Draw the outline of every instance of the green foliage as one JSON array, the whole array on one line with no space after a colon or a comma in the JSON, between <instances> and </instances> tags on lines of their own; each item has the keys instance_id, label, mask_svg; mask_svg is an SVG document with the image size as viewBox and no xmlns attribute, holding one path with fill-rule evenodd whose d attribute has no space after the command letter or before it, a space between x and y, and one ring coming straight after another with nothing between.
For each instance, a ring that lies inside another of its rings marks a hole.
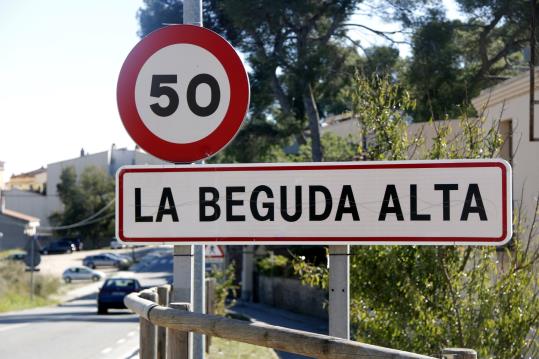
<instances>
[{"instance_id":1,"label":"green foliage","mask_svg":"<svg viewBox=\"0 0 539 359\"><path fill-rule=\"evenodd\" d=\"M391 75L402 66L402 61L399 57L399 51L397 48L388 46L376 46L365 49L365 56L366 58L362 66L363 73L367 76L371 76L375 75L382 76Z\"/></svg>"},{"instance_id":2,"label":"green foliage","mask_svg":"<svg viewBox=\"0 0 539 359\"><path fill-rule=\"evenodd\" d=\"M325 290L329 289L328 288L329 280L329 274L328 270L326 266L318 266L312 265L305 261L305 257L296 257L293 261L293 268L294 272L301 280L302 284L307 285L314 287L319 287Z\"/></svg>"},{"instance_id":3,"label":"green foliage","mask_svg":"<svg viewBox=\"0 0 539 359\"><path fill-rule=\"evenodd\" d=\"M349 161L354 160L357 156L357 145L351 137L345 138L342 137L330 132L326 132L321 137L321 143L324 150L324 161L328 162L335 161ZM273 148L268 157L271 157L272 162L307 162L311 161L311 141L307 140L305 144L299 146L298 153L286 155L283 151L277 148Z\"/></svg>"},{"instance_id":4,"label":"green foliage","mask_svg":"<svg viewBox=\"0 0 539 359\"><path fill-rule=\"evenodd\" d=\"M390 81L388 76L381 77L374 75L370 78L357 74L355 80L355 88L351 91L350 95L353 106L354 113L361 125L362 136L365 140L360 155L364 160L401 160L406 159L413 146L418 146L420 139L409 139L407 133L407 112L414 109L415 105L408 92L399 85Z\"/></svg>"},{"instance_id":5,"label":"green foliage","mask_svg":"<svg viewBox=\"0 0 539 359\"><path fill-rule=\"evenodd\" d=\"M522 50L529 45L531 14L529 0L504 0L494 1L472 0L456 0L464 17L458 20L448 20L441 8L432 9L413 23L404 25L412 31L412 57L405 78L418 102L418 106L415 112L415 121L440 120L446 116L453 117L464 111L475 114L468 100L478 95L480 90L498 83L502 80L515 75L528 66L522 55Z\"/></svg>"},{"instance_id":6,"label":"green foliage","mask_svg":"<svg viewBox=\"0 0 539 359\"><path fill-rule=\"evenodd\" d=\"M456 26L454 22L434 18L415 31L412 46L413 55L406 73L406 80L413 92L414 97L418 100L418 105L414 112L416 121L425 121L431 118L437 120L443 119L447 116L453 118L460 115L461 110L457 105L464 104L468 97L466 85L465 70L458 61L462 55L462 50L456 40L457 35Z\"/></svg>"},{"instance_id":7,"label":"green foliage","mask_svg":"<svg viewBox=\"0 0 539 359\"><path fill-rule=\"evenodd\" d=\"M74 167L67 167L61 172L60 181L57 187L59 197L64 206L63 212L54 213L50 218L52 224L61 228L55 231L59 236L79 236L86 242L103 238L111 238L114 234L114 179L98 167L90 166L85 169L78 180Z\"/></svg>"},{"instance_id":8,"label":"green foliage","mask_svg":"<svg viewBox=\"0 0 539 359\"><path fill-rule=\"evenodd\" d=\"M289 277L293 275L292 267L290 261L287 257L280 255L274 255L272 252L270 255L261 259L257 261L257 269L259 273L265 276Z\"/></svg>"},{"instance_id":9,"label":"green foliage","mask_svg":"<svg viewBox=\"0 0 539 359\"><path fill-rule=\"evenodd\" d=\"M227 300L229 296L236 297L237 291L240 288L235 284L235 269L234 264L230 264L225 270L221 270L215 267L214 266L209 274L209 278L215 278L216 282L215 295L215 314L225 316L227 308L233 305L233 302L228 302Z\"/></svg>"},{"instance_id":10,"label":"green foliage","mask_svg":"<svg viewBox=\"0 0 539 359\"><path fill-rule=\"evenodd\" d=\"M40 274L35 274L34 281L35 285L34 300L30 300L30 273L26 272L24 264L14 261L4 259L0 259L0 312L10 311L46 305L54 303L53 296L59 293L60 283L58 279ZM0 252L0 258L4 256Z\"/></svg>"},{"instance_id":11,"label":"green foliage","mask_svg":"<svg viewBox=\"0 0 539 359\"><path fill-rule=\"evenodd\" d=\"M481 357L503 358L534 357L538 355L534 333L537 329L539 312L537 264L539 253L530 243L535 240L537 221L527 223L516 222L512 246L498 252L493 247L465 247L379 246L353 247L350 265L351 287L351 320L356 340L398 349L427 354L439 353L445 347L463 347L475 349ZM366 80L358 77L358 92L352 96L364 94L357 109L364 108L372 117L359 115L360 121L366 121L369 135L374 140L366 148L365 155L371 159L401 159L410 157L410 141L406 135L402 114L411 102L407 94L385 79ZM487 158L495 155L503 142L495 126L488 128L483 118L473 119L464 114L460 120L459 135L451 137L451 128L448 123L438 127L431 146L416 153L430 159L443 158ZM298 258L294 263L294 269L304 283L327 288L328 272L325 267L316 267ZM523 238L524 233L529 234L528 238Z\"/></svg>"},{"instance_id":12,"label":"green foliage","mask_svg":"<svg viewBox=\"0 0 539 359\"><path fill-rule=\"evenodd\" d=\"M140 29L138 33L139 37L143 37L151 32L160 28L166 24L178 24L183 22L183 3L179 1L163 0L143 0L144 5L137 11L137 17L139 21Z\"/></svg>"}]
</instances>

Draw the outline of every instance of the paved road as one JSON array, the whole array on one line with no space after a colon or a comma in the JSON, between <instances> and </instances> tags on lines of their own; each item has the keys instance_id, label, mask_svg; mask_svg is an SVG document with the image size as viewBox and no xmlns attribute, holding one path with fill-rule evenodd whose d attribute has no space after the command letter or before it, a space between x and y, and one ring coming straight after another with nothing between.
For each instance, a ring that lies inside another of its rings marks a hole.
<instances>
[{"instance_id":1,"label":"paved road","mask_svg":"<svg viewBox=\"0 0 539 359\"><path fill-rule=\"evenodd\" d=\"M0 315L0 358L21 359L41 358L68 359L76 358L83 359L99 358L104 359L112 358L119 359L130 358L138 348L138 317L124 310L112 311L110 315L96 315L95 293L93 294L55 307L48 307L9 313Z\"/></svg>"},{"instance_id":2,"label":"paved road","mask_svg":"<svg viewBox=\"0 0 539 359\"><path fill-rule=\"evenodd\" d=\"M57 306L0 314L0 358L19 359L47 358L62 359L90 359L94 358L113 359L138 358L138 317L125 310L110 310L111 315L96 315L96 292L103 283L79 282L66 285L67 293L61 298L79 298ZM172 253L170 248L149 247L137 249L137 256L143 260L130 272L117 272L111 269L106 273L110 276L121 276L125 275L137 277L143 286L161 285L171 281L172 272ZM84 251L71 254L45 256L41 266L42 272L57 276L69 265L79 265L84 256L95 253Z\"/></svg>"},{"instance_id":3,"label":"paved road","mask_svg":"<svg viewBox=\"0 0 539 359\"><path fill-rule=\"evenodd\" d=\"M295 313L284 310L271 307L261 304L239 302L231 309L235 312L245 315L255 322L257 321L269 324L321 334L328 334L328 325L327 320ZM280 351L275 351L280 359L309 359L309 357Z\"/></svg>"}]
</instances>

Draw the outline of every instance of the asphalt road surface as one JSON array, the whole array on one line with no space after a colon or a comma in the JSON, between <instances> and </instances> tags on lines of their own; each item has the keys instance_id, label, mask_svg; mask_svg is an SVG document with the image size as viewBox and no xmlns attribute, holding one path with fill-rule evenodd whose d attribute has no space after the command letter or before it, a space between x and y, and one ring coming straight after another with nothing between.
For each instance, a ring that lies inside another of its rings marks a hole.
<instances>
[{"instance_id":1,"label":"asphalt road surface","mask_svg":"<svg viewBox=\"0 0 539 359\"><path fill-rule=\"evenodd\" d=\"M110 310L110 315L96 315L96 293L58 306L0 314L0 358L21 359L43 358L66 359L88 359L95 358L106 359L110 358L121 359L129 358L137 355L138 343L138 317L126 310Z\"/></svg>"},{"instance_id":2,"label":"asphalt road surface","mask_svg":"<svg viewBox=\"0 0 539 359\"><path fill-rule=\"evenodd\" d=\"M104 282L94 283L89 282L85 286L71 289L66 297L71 298L82 297L57 306L0 314L0 358L19 359L47 358L62 359L90 359L94 358L107 359L117 359L138 358L138 334L139 324L138 317L126 310L109 310L110 315L97 315L96 304L96 293L88 294L97 291ZM148 247L137 250L137 256L141 261L127 272L106 271L108 276L127 276L137 278L144 287L159 286L172 281L172 249L165 247ZM43 256L42 272L58 277L67 266L80 265L81 258L94 253L86 252L76 252L72 254Z\"/></svg>"}]
</instances>

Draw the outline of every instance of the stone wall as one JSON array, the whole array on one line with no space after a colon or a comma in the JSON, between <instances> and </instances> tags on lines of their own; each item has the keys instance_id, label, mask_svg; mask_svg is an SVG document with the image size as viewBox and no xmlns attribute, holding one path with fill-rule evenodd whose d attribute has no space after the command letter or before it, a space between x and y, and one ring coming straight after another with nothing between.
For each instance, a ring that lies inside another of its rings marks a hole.
<instances>
[{"instance_id":1,"label":"stone wall","mask_svg":"<svg viewBox=\"0 0 539 359\"><path fill-rule=\"evenodd\" d=\"M313 316L326 319L328 318L327 307L327 292L320 289L304 285L297 279L292 278L274 277L259 276L258 283L258 298L261 303L272 306L277 308L289 310L294 312Z\"/></svg>"}]
</instances>

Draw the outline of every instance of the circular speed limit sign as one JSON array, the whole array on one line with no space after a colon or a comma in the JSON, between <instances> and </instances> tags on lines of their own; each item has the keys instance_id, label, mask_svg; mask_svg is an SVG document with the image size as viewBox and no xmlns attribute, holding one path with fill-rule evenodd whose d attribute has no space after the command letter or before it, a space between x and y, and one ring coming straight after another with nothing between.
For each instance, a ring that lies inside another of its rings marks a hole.
<instances>
[{"instance_id":1,"label":"circular speed limit sign","mask_svg":"<svg viewBox=\"0 0 539 359\"><path fill-rule=\"evenodd\" d=\"M219 151L231 141L239 129L247 112L249 101L249 86L248 77L240 58L232 46L219 35L205 28L189 25L173 25L156 30L141 40L128 55L123 65L119 76L117 88L117 99L120 116L124 125L132 139L147 152L161 159L177 163L194 162L211 156Z\"/></svg>"}]
</instances>

